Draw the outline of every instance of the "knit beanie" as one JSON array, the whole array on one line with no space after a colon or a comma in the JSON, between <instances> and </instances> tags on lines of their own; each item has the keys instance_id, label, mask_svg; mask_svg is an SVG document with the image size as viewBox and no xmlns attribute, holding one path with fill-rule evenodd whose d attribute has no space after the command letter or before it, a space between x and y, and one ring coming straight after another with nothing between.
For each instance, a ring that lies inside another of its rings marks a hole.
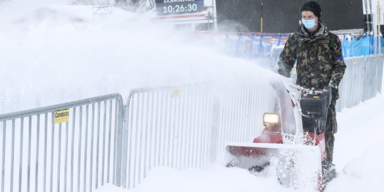
<instances>
[{"instance_id":1,"label":"knit beanie","mask_svg":"<svg viewBox=\"0 0 384 192\"><path fill-rule=\"evenodd\" d=\"M309 1L304 3L301 9L301 11L306 10L308 10L314 13L316 17L317 16L320 20L321 12L322 14L321 9L321 8L320 4L316 1Z\"/></svg>"}]
</instances>

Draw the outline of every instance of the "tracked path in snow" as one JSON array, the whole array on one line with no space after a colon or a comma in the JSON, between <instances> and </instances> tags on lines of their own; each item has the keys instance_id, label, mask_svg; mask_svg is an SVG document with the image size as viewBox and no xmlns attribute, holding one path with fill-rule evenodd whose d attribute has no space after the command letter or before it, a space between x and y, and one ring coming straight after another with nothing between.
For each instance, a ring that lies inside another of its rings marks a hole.
<instances>
[{"instance_id":1,"label":"tracked path in snow","mask_svg":"<svg viewBox=\"0 0 384 192\"><path fill-rule=\"evenodd\" d=\"M378 95L378 96L357 106L350 109L344 109L338 116L339 129L335 139L334 163L337 165L338 177L329 184L326 192L341 191L384 191L384 185L381 180L384 176L384 125L381 123L384 118L384 95Z\"/></svg>"}]
</instances>

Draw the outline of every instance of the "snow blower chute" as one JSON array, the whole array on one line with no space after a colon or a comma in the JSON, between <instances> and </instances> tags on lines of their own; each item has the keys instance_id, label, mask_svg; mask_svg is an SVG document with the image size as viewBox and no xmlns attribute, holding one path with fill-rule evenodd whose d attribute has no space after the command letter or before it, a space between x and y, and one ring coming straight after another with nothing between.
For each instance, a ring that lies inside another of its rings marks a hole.
<instances>
[{"instance_id":1,"label":"snow blower chute","mask_svg":"<svg viewBox=\"0 0 384 192\"><path fill-rule=\"evenodd\" d=\"M253 139L253 143L227 143L227 154L228 162L227 167L238 167L247 169L252 172L261 172L268 167L274 165L279 182L286 187L291 187L297 189L311 189L317 191L321 191L322 183L322 178L321 163L326 159L325 142L324 134L325 130L328 109L332 98L331 91L328 87L321 90L307 89L293 84L291 79L281 77L281 80L270 83L276 92L279 107L272 113L265 113L263 117L263 125L265 127L260 136Z\"/></svg>"}]
</instances>

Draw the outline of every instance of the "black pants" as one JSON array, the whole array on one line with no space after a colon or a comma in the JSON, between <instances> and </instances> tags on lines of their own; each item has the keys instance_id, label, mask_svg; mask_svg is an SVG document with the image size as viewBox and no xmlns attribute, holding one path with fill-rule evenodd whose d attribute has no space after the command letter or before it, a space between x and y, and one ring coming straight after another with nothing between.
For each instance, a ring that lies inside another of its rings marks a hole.
<instances>
[{"instance_id":1,"label":"black pants","mask_svg":"<svg viewBox=\"0 0 384 192\"><path fill-rule=\"evenodd\" d=\"M334 135L337 131L336 111L335 109L336 103L335 99L334 101L333 99L329 109L328 110L327 121L325 131L325 144L326 148L327 158L328 163L332 163L333 162L333 158L334 144L335 139Z\"/></svg>"}]
</instances>

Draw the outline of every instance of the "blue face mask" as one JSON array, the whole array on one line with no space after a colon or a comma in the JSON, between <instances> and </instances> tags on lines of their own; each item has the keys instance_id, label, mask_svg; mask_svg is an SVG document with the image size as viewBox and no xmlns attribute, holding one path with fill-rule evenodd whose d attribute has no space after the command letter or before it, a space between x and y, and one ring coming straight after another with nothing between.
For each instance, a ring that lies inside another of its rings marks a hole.
<instances>
[{"instance_id":1,"label":"blue face mask","mask_svg":"<svg viewBox=\"0 0 384 192\"><path fill-rule=\"evenodd\" d=\"M302 19L302 22L307 29L311 29L315 27L316 26L315 19L311 20L306 20Z\"/></svg>"}]
</instances>

